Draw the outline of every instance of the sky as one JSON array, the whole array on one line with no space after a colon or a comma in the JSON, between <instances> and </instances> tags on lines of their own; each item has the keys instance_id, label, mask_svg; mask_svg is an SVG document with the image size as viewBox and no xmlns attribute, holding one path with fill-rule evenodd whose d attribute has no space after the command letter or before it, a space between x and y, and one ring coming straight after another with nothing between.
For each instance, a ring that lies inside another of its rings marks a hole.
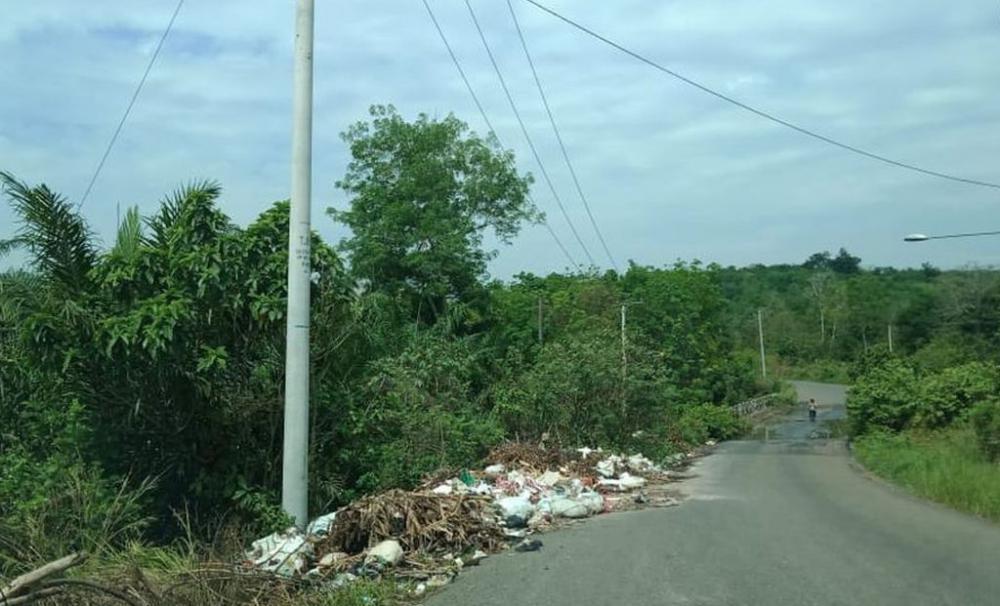
<instances>
[{"instance_id":1,"label":"sky","mask_svg":"<svg viewBox=\"0 0 1000 606\"><path fill-rule=\"evenodd\" d=\"M1000 230L1000 191L942 180L889 166L804 137L675 80L579 32L521 0L512 0L552 109L593 214L616 262L661 266L682 259L733 265L799 263L814 252L845 247L869 266L1000 264L1000 238L970 238L906 244L903 235ZM617 0L613 2L545 0L546 5L708 87L832 138L897 160L968 178L1000 183L1000 6L993 0L873 2L869 0ZM149 215L167 193L192 180L215 179L224 187L220 206L242 226L289 192L293 1L187 0L113 151L82 212L105 246L113 242L117 209L135 205ZM46 0L7 3L0 28L0 168L31 184L43 182L72 200L79 201L175 7L175 0ZM339 134L376 104L392 103L405 117L456 115L481 134L487 130L419 0L316 0L313 227L333 243L348 233L325 214L327 207L344 208L350 201L335 185L350 157ZM563 161L504 0L471 0L533 139L575 226L599 268L610 267ZM533 196L577 263L588 260L542 181L462 0L430 1L503 143L515 151L520 170L536 175ZM543 226L529 226L508 246L486 240L499 251L489 270L496 278L564 270L568 264ZM0 205L0 239L18 228L8 205Z\"/></svg>"}]
</instances>

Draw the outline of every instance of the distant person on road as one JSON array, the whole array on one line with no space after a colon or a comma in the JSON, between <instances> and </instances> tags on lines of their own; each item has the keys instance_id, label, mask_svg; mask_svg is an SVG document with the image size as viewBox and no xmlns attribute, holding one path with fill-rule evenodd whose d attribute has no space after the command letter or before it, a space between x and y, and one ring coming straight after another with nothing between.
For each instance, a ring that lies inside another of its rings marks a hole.
<instances>
[{"instance_id":1,"label":"distant person on road","mask_svg":"<svg viewBox=\"0 0 1000 606\"><path fill-rule=\"evenodd\" d=\"M816 420L817 412L817 406L815 398L810 398L808 406L809 406L809 419L812 423Z\"/></svg>"}]
</instances>

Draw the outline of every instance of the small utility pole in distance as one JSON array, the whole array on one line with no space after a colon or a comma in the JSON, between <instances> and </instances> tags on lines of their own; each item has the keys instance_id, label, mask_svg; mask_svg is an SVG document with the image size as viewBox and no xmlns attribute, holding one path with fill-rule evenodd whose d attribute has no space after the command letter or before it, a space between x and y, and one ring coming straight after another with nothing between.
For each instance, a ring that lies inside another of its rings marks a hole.
<instances>
[{"instance_id":1,"label":"small utility pole in distance","mask_svg":"<svg viewBox=\"0 0 1000 606\"><path fill-rule=\"evenodd\" d=\"M314 0L297 0L295 19L291 196L290 202L286 340L285 401L283 435L282 508L301 529L308 522L309 381L310 361L309 345L311 263L310 258L311 163L312 137Z\"/></svg>"},{"instance_id":2,"label":"small utility pole in distance","mask_svg":"<svg viewBox=\"0 0 1000 606\"><path fill-rule=\"evenodd\" d=\"M537 337L539 345L543 345L543 304L541 296L539 296L537 302Z\"/></svg>"},{"instance_id":3,"label":"small utility pole in distance","mask_svg":"<svg viewBox=\"0 0 1000 606\"><path fill-rule=\"evenodd\" d=\"M766 379L767 375L765 352L764 338L762 322L762 312L759 308L757 311L757 318L759 338L759 343L761 363L762 378Z\"/></svg>"},{"instance_id":4,"label":"small utility pole in distance","mask_svg":"<svg viewBox=\"0 0 1000 606\"><path fill-rule=\"evenodd\" d=\"M888 330L888 344L889 352L892 353L893 351L893 328L891 323L889 322L887 332Z\"/></svg>"}]
</instances>

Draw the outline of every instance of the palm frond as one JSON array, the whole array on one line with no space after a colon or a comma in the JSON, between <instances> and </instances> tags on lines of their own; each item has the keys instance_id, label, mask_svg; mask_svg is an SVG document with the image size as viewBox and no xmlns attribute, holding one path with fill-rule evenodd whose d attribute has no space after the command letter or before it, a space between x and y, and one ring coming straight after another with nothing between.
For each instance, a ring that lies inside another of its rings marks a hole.
<instances>
[{"instance_id":1,"label":"palm frond","mask_svg":"<svg viewBox=\"0 0 1000 606\"><path fill-rule=\"evenodd\" d=\"M85 222L70 202L44 185L30 187L6 172L0 171L0 188L9 200L13 209L20 219L20 227L15 238L4 242L2 248L7 251L14 247L22 247L27 249L37 270L53 284L73 290L84 289L88 284L88 274L96 262L97 254L91 233Z\"/></svg>"},{"instance_id":2,"label":"palm frond","mask_svg":"<svg viewBox=\"0 0 1000 606\"><path fill-rule=\"evenodd\" d=\"M20 324L29 312L37 306L43 295L44 287L41 278L36 274L20 270L13 270L0 273L0 326Z\"/></svg>"},{"instance_id":3,"label":"palm frond","mask_svg":"<svg viewBox=\"0 0 1000 606\"><path fill-rule=\"evenodd\" d=\"M151 233L149 243L158 247L164 247L170 243L174 229L183 216L185 209L195 205L205 206L210 205L221 195L221 187L217 182L206 180L193 182L175 190L162 200L159 212L146 221Z\"/></svg>"},{"instance_id":4,"label":"palm frond","mask_svg":"<svg viewBox=\"0 0 1000 606\"><path fill-rule=\"evenodd\" d=\"M115 244L112 253L128 258L134 256L143 242L143 232L142 223L137 206L132 206L127 211L118 228Z\"/></svg>"}]
</instances>

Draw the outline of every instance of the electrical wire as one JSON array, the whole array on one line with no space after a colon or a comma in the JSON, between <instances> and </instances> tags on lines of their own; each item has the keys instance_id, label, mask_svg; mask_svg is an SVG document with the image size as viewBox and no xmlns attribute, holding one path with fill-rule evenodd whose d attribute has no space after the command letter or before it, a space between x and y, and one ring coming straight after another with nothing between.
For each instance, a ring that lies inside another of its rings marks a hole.
<instances>
[{"instance_id":1,"label":"electrical wire","mask_svg":"<svg viewBox=\"0 0 1000 606\"><path fill-rule=\"evenodd\" d=\"M616 271L620 270L612 254L595 219L588 201L584 193L574 167L571 161L556 121L555 120L542 85L511 0L507 0L507 5L514 23L519 38L550 123L552 127L563 157L570 173L577 192L584 206L591 224L609 261Z\"/></svg>"},{"instance_id":2,"label":"electrical wire","mask_svg":"<svg viewBox=\"0 0 1000 606\"><path fill-rule=\"evenodd\" d=\"M527 129L491 49L469 0L464 1L474 24L503 90L530 149L550 190L574 237L583 250L588 260L592 266L597 266L596 262L580 236L568 214L563 203L554 186Z\"/></svg>"},{"instance_id":3,"label":"electrical wire","mask_svg":"<svg viewBox=\"0 0 1000 606\"><path fill-rule=\"evenodd\" d=\"M77 206L77 211L81 208L89 196L116 142L133 107L169 34L183 5L185 0L178 0L176 7L154 51L138 84L135 89L127 106L83 195Z\"/></svg>"},{"instance_id":4,"label":"electrical wire","mask_svg":"<svg viewBox=\"0 0 1000 606\"><path fill-rule=\"evenodd\" d=\"M458 58L450 44L431 7L427 0L422 0L430 18L434 25L450 57L475 104L483 120L501 148L504 147L484 108L479 99ZM580 266L573 257L545 218L543 216L542 223L571 265L582 271ZM532 205L537 206L529 191L527 196Z\"/></svg>"},{"instance_id":5,"label":"electrical wire","mask_svg":"<svg viewBox=\"0 0 1000 606\"><path fill-rule=\"evenodd\" d=\"M582 32L614 48L627 55L691 86L758 116L807 136L850 152L900 168L947 180L984 187L1000 189L1000 184L991 182L961 177L924 168L911 164L899 161L844 143L795 124L715 90L664 66L618 43L534 0L523 0Z\"/></svg>"}]
</instances>

